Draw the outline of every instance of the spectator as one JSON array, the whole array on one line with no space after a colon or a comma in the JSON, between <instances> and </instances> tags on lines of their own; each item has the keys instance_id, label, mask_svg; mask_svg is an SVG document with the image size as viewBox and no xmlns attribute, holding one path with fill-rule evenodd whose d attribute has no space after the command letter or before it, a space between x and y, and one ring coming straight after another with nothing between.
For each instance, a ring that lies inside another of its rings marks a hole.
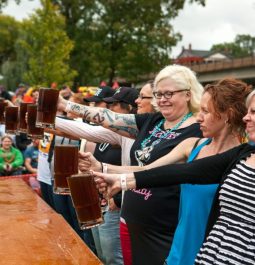
<instances>
[{"instance_id":1,"label":"spectator","mask_svg":"<svg viewBox=\"0 0 255 265\"><path fill-rule=\"evenodd\" d=\"M52 180L52 176L50 171L50 167L48 159L49 159L49 154L51 142L54 141L54 135L49 133L44 132L44 136L42 140L40 140L39 144L38 165L37 178L40 184L42 197L46 203L48 203L54 210L55 208L53 198L53 192L51 180Z\"/></svg>"},{"instance_id":2,"label":"spectator","mask_svg":"<svg viewBox=\"0 0 255 265\"><path fill-rule=\"evenodd\" d=\"M26 92L23 97L23 102L32 103L34 104L37 103L39 95L39 88L35 87L30 87L32 88L29 88Z\"/></svg>"},{"instance_id":3,"label":"spectator","mask_svg":"<svg viewBox=\"0 0 255 265\"><path fill-rule=\"evenodd\" d=\"M8 135L4 135L1 140L0 157L0 170L1 176L10 175L18 175L22 174L22 170L21 166L22 166L24 161L23 158L22 153L16 148L12 146L13 142L12 138Z\"/></svg>"},{"instance_id":4,"label":"spectator","mask_svg":"<svg viewBox=\"0 0 255 265\"><path fill-rule=\"evenodd\" d=\"M32 141L30 140L32 139L28 138L26 133L22 133L22 132L20 133L15 136L15 144L16 146L22 153L24 156L24 152L26 151L28 145L30 145Z\"/></svg>"},{"instance_id":5,"label":"spectator","mask_svg":"<svg viewBox=\"0 0 255 265\"><path fill-rule=\"evenodd\" d=\"M7 100L11 101L12 99L12 97L8 91L7 92L4 86L0 85L0 97L1 97Z\"/></svg>"},{"instance_id":6,"label":"spectator","mask_svg":"<svg viewBox=\"0 0 255 265\"><path fill-rule=\"evenodd\" d=\"M16 91L14 97L13 95L12 101L14 105L19 106L22 101L23 101L23 97L27 90L27 89L26 85L22 84L19 84L19 85Z\"/></svg>"},{"instance_id":7,"label":"spectator","mask_svg":"<svg viewBox=\"0 0 255 265\"><path fill-rule=\"evenodd\" d=\"M24 153L25 161L24 163L27 171L30 173L37 173L38 160L38 156L39 152L38 148L40 140L38 139L33 139L32 142L32 146L30 146L26 149Z\"/></svg>"},{"instance_id":8,"label":"spectator","mask_svg":"<svg viewBox=\"0 0 255 265\"><path fill-rule=\"evenodd\" d=\"M66 85L65 85L61 88L60 93L60 95L65 99L69 99L73 94L72 90L71 90L70 86Z\"/></svg>"}]
</instances>

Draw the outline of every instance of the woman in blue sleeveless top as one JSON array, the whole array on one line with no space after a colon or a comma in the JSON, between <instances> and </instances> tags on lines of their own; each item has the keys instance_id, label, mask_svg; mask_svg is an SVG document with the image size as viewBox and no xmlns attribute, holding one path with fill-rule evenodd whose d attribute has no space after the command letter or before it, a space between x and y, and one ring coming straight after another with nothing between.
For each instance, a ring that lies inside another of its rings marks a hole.
<instances>
[{"instance_id":1,"label":"woman in blue sleeveless top","mask_svg":"<svg viewBox=\"0 0 255 265\"><path fill-rule=\"evenodd\" d=\"M205 139L200 140L195 148L190 148L190 143L194 143L194 140L190 139L184 141L178 149L188 157L187 162L197 159L223 152L240 144L240 134L244 133L244 126L242 122L242 117L245 112L245 99L251 89L246 84L236 80L225 79L214 85L206 85L201 101L200 112L196 115ZM204 240L205 232L208 218L216 190L218 186L217 184L207 185L202 185L182 184L180 196L179 218L169 255L166 261L167 265L193 265L196 256ZM243 108L243 112L237 116L236 115L240 110L241 105ZM173 150L171 156L179 157ZM236 101L236 105L232 103Z\"/></svg>"},{"instance_id":2,"label":"woman in blue sleeveless top","mask_svg":"<svg viewBox=\"0 0 255 265\"><path fill-rule=\"evenodd\" d=\"M181 184L181 190L180 199L179 218L178 225L175 232L173 241L169 255L167 259L167 264L171 264L186 265L193 264L197 253L198 253L199 249L203 242L207 220L209 215L212 203L218 184L207 185L203 185ZM206 140L193 149L188 159L188 163L189 162L195 159L199 153L202 148L206 145L210 144L211 139L206 139Z\"/></svg>"}]
</instances>

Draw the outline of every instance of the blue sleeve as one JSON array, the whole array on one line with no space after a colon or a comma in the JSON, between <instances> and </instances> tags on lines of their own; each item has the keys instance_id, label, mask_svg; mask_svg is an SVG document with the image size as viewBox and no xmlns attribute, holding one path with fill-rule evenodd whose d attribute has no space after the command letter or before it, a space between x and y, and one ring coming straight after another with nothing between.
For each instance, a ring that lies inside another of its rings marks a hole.
<instances>
[{"instance_id":1,"label":"blue sleeve","mask_svg":"<svg viewBox=\"0 0 255 265\"><path fill-rule=\"evenodd\" d=\"M32 152L31 148L27 148L24 153L24 158L26 159L27 158L31 158L32 156Z\"/></svg>"}]
</instances>

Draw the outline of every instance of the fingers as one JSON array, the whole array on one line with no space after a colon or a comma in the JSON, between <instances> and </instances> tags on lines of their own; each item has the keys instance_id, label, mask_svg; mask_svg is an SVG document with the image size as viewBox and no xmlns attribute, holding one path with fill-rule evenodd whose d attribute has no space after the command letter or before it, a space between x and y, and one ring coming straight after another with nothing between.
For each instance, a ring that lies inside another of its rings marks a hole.
<instances>
[{"instance_id":1,"label":"fingers","mask_svg":"<svg viewBox=\"0 0 255 265\"><path fill-rule=\"evenodd\" d=\"M91 162L90 159L87 158L89 157L90 153L79 152L79 156L78 165L80 171L83 172L90 170L91 166Z\"/></svg>"},{"instance_id":2,"label":"fingers","mask_svg":"<svg viewBox=\"0 0 255 265\"><path fill-rule=\"evenodd\" d=\"M91 157L92 154L89 152L85 152L79 151L78 156L79 154L79 158L87 158L87 159Z\"/></svg>"},{"instance_id":3,"label":"fingers","mask_svg":"<svg viewBox=\"0 0 255 265\"><path fill-rule=\"evenodd\" d=\"M94 175L94 179L95 178L105 179L105 174L104 173L92 171L92 174Z\"/></svg>"}]
</instances>

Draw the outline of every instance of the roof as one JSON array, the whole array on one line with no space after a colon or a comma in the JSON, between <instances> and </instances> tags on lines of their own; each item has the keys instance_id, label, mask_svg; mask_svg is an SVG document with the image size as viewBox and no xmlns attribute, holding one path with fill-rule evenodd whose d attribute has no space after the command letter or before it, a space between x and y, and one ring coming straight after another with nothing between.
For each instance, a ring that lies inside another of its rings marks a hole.
<instances>
[{"instance_id":1,"label":"roof","mask_svg":"<svg viewBox=\"0 0 255 265\"><path fill-rule=\"evenodd\" d=\"M211 51L203 50L197 50L183 49L181 53L177 56L177 58L190 57L200 57L204 58L211 54L212 53Z\"/></svg>"}]
</instances>

